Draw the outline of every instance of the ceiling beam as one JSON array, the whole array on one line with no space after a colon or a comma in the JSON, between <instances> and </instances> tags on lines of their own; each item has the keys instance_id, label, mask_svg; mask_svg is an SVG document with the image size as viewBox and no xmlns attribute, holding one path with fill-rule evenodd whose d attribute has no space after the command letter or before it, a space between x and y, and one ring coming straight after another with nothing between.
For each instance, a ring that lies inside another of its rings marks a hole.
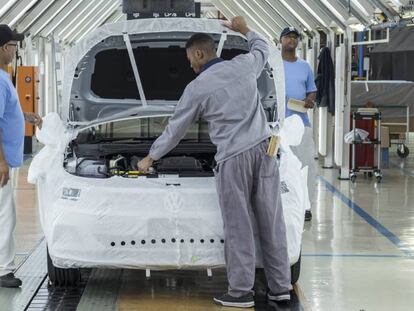
<instances>
[{"instance_id":1,"label":"ceiling beam","mask_svg":"<svg viewBox=\"0 0 414 311\"><path fill-rule=\"evenodd\" d=\"M331 22L333 22L338 25L339 28L345 29L346 27L345 23L340 19L330 10L323 4L321 0L305 0L307 5L319 16L323 18L329 29ZM325 33L329 33L328 29Z\"/></svg>"},{"instance_id":2,"label":"ceiling beam","mask_svg":"<svg viewBox=\"0 0 414 311\"><path fill-rule=\"evenodd\" d=\"M71 0L67 6L65 6L64 10L62 10L40 31L40 35L43 37L47 37L48 36L65 20L67 16L73 12L82 2L84 0Z\"/></svg>"},{"instance_id":3,"label":"ceiling beam","mask_svg":"<svg viewBox=\"0 0 414 311\"><path fill-rule=\"evenodd\" d=\"M370 3L377 8L379 8L389 19L394 20L395 20L396 17L399 16L397 12L393 12L395 11L390 9L380 0L366 0Z\"/></svg>"},{"instance_id":4,"label":"ceiling beam","mask_svg":"<svg viewBox=\"0 0 414 311\"><path fill-rule=\"evenodd\" d=\"M277 18L281 20L280 23L284 23L282 25L282 29L288 26L292 26L298 29L298 30L302 30L306 28L299 19L288 10L282 5L276 1L266 0L259 0L257 1L261 2L263 7L268 9L269 13L273 15ZM280 32L279 35L280 37Z\"/></svg>"},{"instance_id":5,"label":"ceiling beam","mask_svg":"<svg viewBox=\"0 0 414 311\"><path fill-rule=\"evenodd\" d=\"M6 13L2 19L2 23L4 24L8 24L11 28L15 28L15 26L23 17L34 5L40 1L41 0L19 0L13 7L13 8Z\"/></svg>"},{"instance_id":6,"label":"ceiling beam","mask_svg":"<svg viewBox=\"0 0 414 311\"><path fill-rule=\"evenodd\" d=\"M94 22L89 25L88 25L75 36L72 42L78 43L76 42L78 42L87 35L99 27L102 26L109 17L118 12L120 12L118 10L119 4L115 3L107 9L105 13L104 11L100 16L98 15Z\"/></svg>"},{"instance_id":7,"label":"ceiling beam","mask_svg":"<svg viewBox=\"0 0 414 311\"><path fill-rule=\"evenodd\" d=\"M356 6L353 1L347 2L350 0L339 0L339 3L345 8L343 9L348 11L348 17L351 13L351 15L358 19L361 23L362 24L366 25L370 24L370 19L368 14L367 16L364 12L360 11L362 10ZM349 8L349 3L351 4Z\"/></svg>"},{"instance_id":8,"label":"ceiling beam","mask_svg":"<svg viewBox=\"0 0 414 311\"><path fill-rule=\"evenodd\" d=\"M87 10L92 10L94 6L97 6L100 1L101 0L83 0L81 4L74 9L69 15L67 15L63 22L60 23L53 31L53 33L57 35L57 37L61 38L73 27L79 23L79 20L85 15Z\"/></svg>"},{"instance_id":9,"label":"ceiling beam","mask_svg":"<svg viewBox=\"0 0 414 311\"><path fill-rule=\"evenodd\" d=\"M4 3L0 9L0 22L2 22L3 17L9 10L18 0L5 0L8 1Z\"/></svg>"},{"instance_id":10,"label":"ceiling beam","mask_svg":"<svg viewBox=\"0 0 414 311\"><path fill-rule=\"evenodd\" d=\"M238 14L243 16L249 20L255 25L257 30L261 29L265 35L268 39L272 39L276 37L277 36L277 32L273 29L266 23L263 23L263 22L260 16L259 16L249 8L244 5L246 4L240 4L239 1L235 0L225 0L228 3L228 5L232 6L237 9L240 13L241 14ZM223 2L224 0L221 0Z\"/></svg>"},{"instance_id":11,"label":"ceiling beam","mask_svg":"<svg viewBox=\"0 0 414 311\"><path fill-rule=\"evenodd\" d=\"M315 31L319 28L323 28L325 27L323 23L319 20L318 20L311 14L304 9L302 5L299 1L292 0L286 1L288 0L279 0L277 1L281 4L301 21L302 24L310 31Z\"/></svg>"},{"instance_id":12,"label":"ceiling beam","mask_svg":"<svg viewBox=\"0 0 414 311\"><path fill-rule=\"evenodd\" d=\"M25 32L32 24L36 22L40 17L56 0L42 0L18 23L17 28L19 32Z\"/></svg>"},{"instance_id":13,"label":"ceiling beam","mask_svg":"<svg viewBox=\"0 0 414 311\"><path fill-rule=\"evenodd\" d=\"M284 27L284 25L280 23L280 21L269 15L269 13L264 9L259 1L251 0L239 0L239 1L244 3L244 6L250 10L250 11L254 12L257 18L261 20L269 26L269 27L276 35L282 31Z\"/></svg>"},{"instance_id":14,"label":"ceiling beam","mask_svg":"<svg viewBox=\"0 0 414 311\"><path fill-rule=\"evenodd\" d=\"M111 8L115 5L118 5L118 0L105 0L101 1L100 5L95 6L92 10L87 13L81 21L81 22L62 38L64 42L70 43L76 41L78 37L82 35L88 27L95 23L98 18L107 12ZM112 8L112 13L114 10Z\"/></svg>"}]
</instances>

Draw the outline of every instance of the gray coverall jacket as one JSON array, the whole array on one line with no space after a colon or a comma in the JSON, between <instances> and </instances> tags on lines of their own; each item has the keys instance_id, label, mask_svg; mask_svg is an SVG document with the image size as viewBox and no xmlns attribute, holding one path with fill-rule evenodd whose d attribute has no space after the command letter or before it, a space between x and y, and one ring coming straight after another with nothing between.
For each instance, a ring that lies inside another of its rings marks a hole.
<instances>
[{"instance_id":1,"label":"gray coverall jacket","mask_svg":"<svg viewBox=\"0 0 414 311\"><path fill-rule=\"evenodd\" d=\"M267 42L254 32L247 33L250 53L238 56L231 60L217 63L205 70L187 86L164 132L153 144L150 151L151 159L158 160L176 146L190 125L200 117L208 122L210 139L217 147L216 161L218 164L215 172L219 202L223 218L225 242L224 248L230 296L239 297L249 293L254 284L256 259L254 231L252 215L256 220L264 267L270 290L276 294L287 292L291 289L289 263L287 251L286 232L280 195L280 183L279 172L276 158L267 156L266 151L270 132L257 89L257 80L267 61L269 50Z\"/></svg>"}]
</instances>

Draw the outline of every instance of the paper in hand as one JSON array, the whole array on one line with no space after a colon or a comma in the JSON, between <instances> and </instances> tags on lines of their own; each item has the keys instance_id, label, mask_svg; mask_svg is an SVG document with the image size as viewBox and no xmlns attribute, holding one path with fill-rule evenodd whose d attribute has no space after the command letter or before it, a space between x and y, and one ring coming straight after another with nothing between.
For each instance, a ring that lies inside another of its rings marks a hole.
<instances>
[{"instance_id":1,"label":"paper in hand","mask_svg":"<svg viewBox=\"0 0 414 311\"><path fill-rule=\"evenodd\" d=\"M289 109L295 111L303 113L307 112L308 109L303 106L305 106L305 102L300 100L293 99L289 99L287 105Z\"/></svg>"}]
</instances>

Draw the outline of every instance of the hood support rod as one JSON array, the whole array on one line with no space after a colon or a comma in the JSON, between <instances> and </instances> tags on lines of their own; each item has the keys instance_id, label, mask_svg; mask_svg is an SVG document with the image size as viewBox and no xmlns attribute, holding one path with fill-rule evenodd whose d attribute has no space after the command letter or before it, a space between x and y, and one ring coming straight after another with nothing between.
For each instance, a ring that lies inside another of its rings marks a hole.
<instances>
[{"instance_id":1,"label":"hood support rod","mask_svg":"<svg viewBox=\"0 0 414 311\"><path fill-rule=\"evenodd\" d=\"M227 39L227 33L228 32L224 31L223 32L221 35L220 40L218 45L216 55L217 53L217 57L221 57L222 52L225 42Z\"/></svg>"},{"instance_id":2,"label":"hood support rod","mask_svg":"<svg viewBox=\"0 0 414 311\"><path fill-rule=\"evenodd\" d=\"M134 75L137 85L142 104L143 106L147 106L147 103L143 88L138 69L135 58L133 52L132 47L128 33L124 32L123 34L124 42L125 42L128 53L133 71Z\"/></svg>"}]
</instances>

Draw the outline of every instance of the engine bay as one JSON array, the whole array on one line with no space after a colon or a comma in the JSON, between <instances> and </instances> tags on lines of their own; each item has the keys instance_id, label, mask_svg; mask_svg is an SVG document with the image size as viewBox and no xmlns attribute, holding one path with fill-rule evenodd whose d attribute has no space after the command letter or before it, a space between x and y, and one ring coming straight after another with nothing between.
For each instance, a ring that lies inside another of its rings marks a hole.
<instances>
[{"instance_id":1,"label":"engine bay","mask_svg":"<svg viewBox=\"0 0 414 311\"><path fill-rule=\"evenodd\" d=\"M83 146L70 147L64 162L64 166L67 172L77 176L91 178L109 178L115 176L120 176L126 178L135 178L144 176L148 178L153 178L173 176L178 177L209 177L214 176L213 169L215 165L214 156L214 152L201 152L198 150L197 152L189 151L188 146L178 146L171 152L160 160L154 162L148 172L140 172L138 168L138 162L146 156L147 152L146 153L126 149L135 149L131 146L125 146L125 152L116 152L110 153L108 149L122 149L122 146L111 146L81 145ZM136 149L146 148L141 146ZM198 149L193 146L191 149ZM96 152L91 152L94 148Z\"/></svg>"}]
</instances>

